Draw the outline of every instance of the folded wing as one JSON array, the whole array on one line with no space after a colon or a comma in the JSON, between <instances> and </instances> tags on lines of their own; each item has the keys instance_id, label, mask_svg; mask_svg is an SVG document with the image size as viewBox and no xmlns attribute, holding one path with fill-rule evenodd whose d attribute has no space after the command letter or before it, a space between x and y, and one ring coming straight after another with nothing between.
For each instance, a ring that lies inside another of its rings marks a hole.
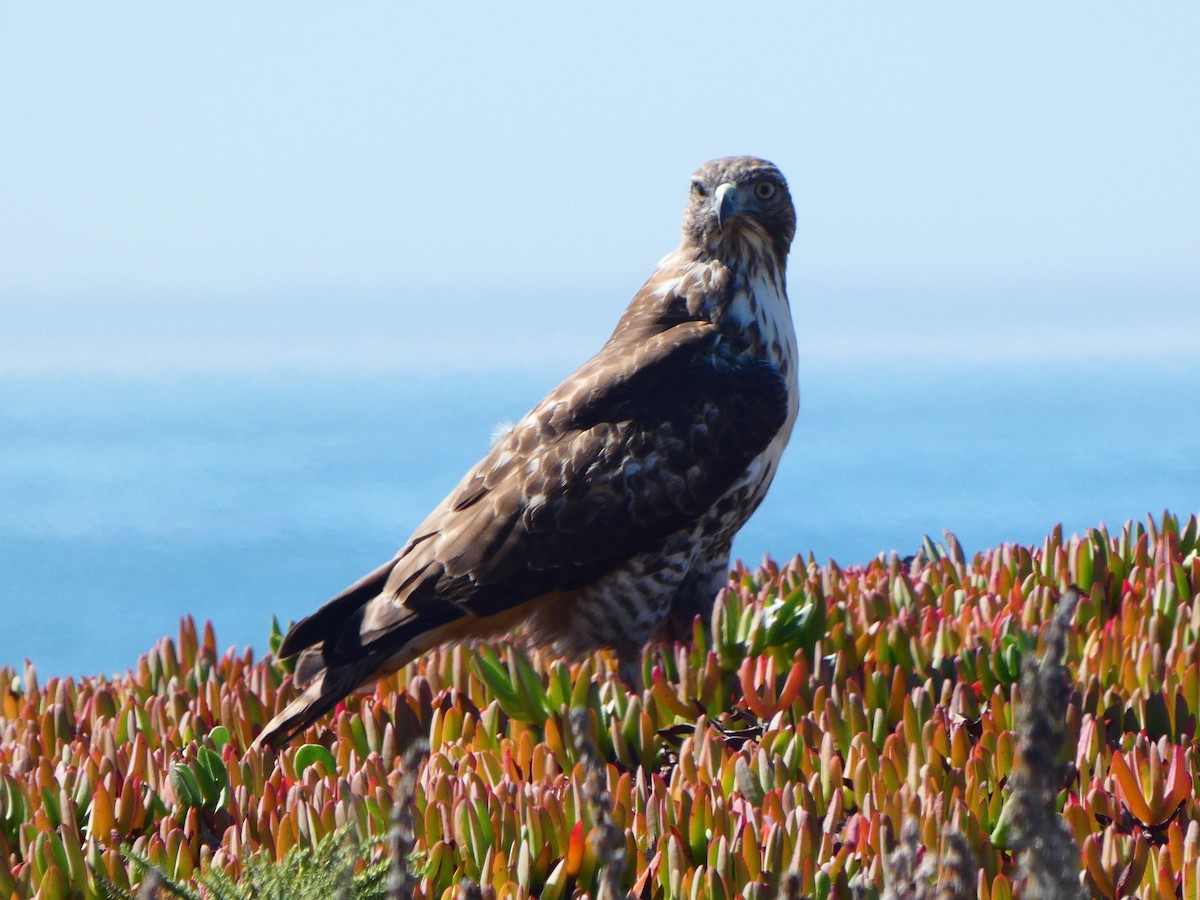
<instances>
[{"instance_id":1,"label":"folded wing","mask_svg":"<svg viewBox=\"0 0 1200 900\"><path fill-rule=\"evenodd\" d=\"M717 327L698 319L676 323L652 340L612 341L525 417L481 461L423 523L396 556L291 629L279 651L286 656L306 649L306 668L314 678L306 692L268 726L259 741L286 740L361 683L403 663L436 641L437 635L468 636L473 626L545 596L582 588L635 555L659 547L664 538L698 521L728 490L783 426L787 415L787 386L779 372L762 360L729 352Z\"/></svg>"}]
</instances>

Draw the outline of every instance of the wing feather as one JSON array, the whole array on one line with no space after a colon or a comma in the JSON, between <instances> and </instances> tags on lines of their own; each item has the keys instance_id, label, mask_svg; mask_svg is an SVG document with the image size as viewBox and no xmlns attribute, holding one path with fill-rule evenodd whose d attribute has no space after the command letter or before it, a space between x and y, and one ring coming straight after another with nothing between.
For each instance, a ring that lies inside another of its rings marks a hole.
<instances>
[{"instance_id":1,"label":"wing feather","mask_svg":"<svg viewBox=\"0 0 1200 900\"><path fill-rule=\"evenodd\" d=\"M465 479L419 531L435 531L433 537L399 558L370 620L373 633L362 635L366 641L383 634L410 604L435 597L475 616L495 615L548 592L575 590L692 522L708 510L767 446L787 418L787 388L782 376L762 360L727 358L719 352L720 333L708 323L689 323L683 338L660 346L652 359L636 359L637 350L611 363L586 367L522 420ZM411 572L436 564L441 572L412 588Z\"/></svg>"},{"instance_id":2,"label":"wing feather","mask_svg":"<svg viewBox=\"0 0 1200 900\"><path fill-rule=\"evenodd\" d=\"M779 371L731 343L735 340L703 316L704 306L730 287L724 279L683 277L677 261L658 270L635 299L603 348L512 428L417 529L398 555L291 628L279 652L286 656L318 644L326 666L344 664L365 654L377 659L396 649L397 641L463 616L495 616L545 594L578 589L696 520L716 502L772 440L787 416L787 386Z\"/></svg>"},{"instance_id":3,"label":"wing feather","mask_svg":"<svg viewBox=\"0 0 1200 900\"><path fill-rule=\"evenodd\" d=\"M517 621L533 603L551 603L599 578L730 503L729 492L790 419L785 359L778 370L761 357L754 326L743 331L730 312L759 256L731 264L714 253L710 234L693 221L690 206L682 245L665 258L623 314L607 344L511 430L420 525L396 556L289 630L280 655L303 653L303 669L312 679L305 691L274 716L255 741L260 744L290 739L353 688L405 663L433 645ZM781 272L795 217L778 221L772 270ZM720 166L768 166L757 159L718 160Z\"/></svg>"}]
</instances>

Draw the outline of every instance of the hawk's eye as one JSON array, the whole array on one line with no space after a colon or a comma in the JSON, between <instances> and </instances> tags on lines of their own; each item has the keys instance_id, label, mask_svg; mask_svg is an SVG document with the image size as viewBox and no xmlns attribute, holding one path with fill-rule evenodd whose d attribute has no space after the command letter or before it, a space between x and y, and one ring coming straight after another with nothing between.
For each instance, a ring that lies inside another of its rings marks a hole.
<instances>
[{"instance_id":1,"label":"hawk's eye","mask_svg":"<svg viewBox=\"0 0 1200 900\"><path fill-rule=\"evenodd\" d=\"M761 200L767 200L772 198L775 194L776 188L773 183L766 181L760 181L755 185L754 192L755 196Z\"/></svg>"},{"instance_id":2,"label":"hawk's eye","mask_svg":"<svg viewBox=\"0 0 1200 900\"><path fill-rule=\"evenodd\" d=\"M707 191L703 183L699 180L693 180L691 184L691 192L693 196L702 198L707 196Z\"/></svg>"}]
</instances>

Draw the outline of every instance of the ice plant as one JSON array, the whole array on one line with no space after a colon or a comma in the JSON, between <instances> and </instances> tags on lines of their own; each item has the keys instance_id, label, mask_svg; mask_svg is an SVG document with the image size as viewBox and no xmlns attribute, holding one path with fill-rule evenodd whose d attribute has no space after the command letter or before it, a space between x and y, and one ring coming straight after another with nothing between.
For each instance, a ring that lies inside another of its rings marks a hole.
<instances>
[{"instance_id":1,"label":"ice plant","mask_svg":"<svg viewBox=\"0 0 1200 900\"><path fill-rule=\"evenodd\" d=\"M1148 829L1159 829L1171 819L1192 794L1192 777L1189 772L1184 747L1175 745L1161 752L1158 744L1148 742L1140 734L1128 754L1117 752L1112 757L1111 774L1117 784L1117 795L1139 822ZM1170 761L1168 771L1164 774L1168 756Z\"/></svg>"},{"instance_id":2,"label":"ice plant","mask_svg":"<svg viewBox=\"0 0 1200 900\"><path fill-rule=\"evenodd\" d=\"M380 891L390 865L395 893L441 900L469 891L493 898L562 898L624 892L653 897L883 896L893 833L912 834L910 890L1004 900L1034 890L1019 804L1037 802L1043 836L1075 838L1055 845L1063 879L1103 896L1200 898L1200 810L1193 792L1199 758L1193 750L1200 707L1200 526L1166 515L1111 531L1101 526L1073 538L1057 528L1035 547L1005 545L969 556L952 536L925 541L912 558L886 554L858 567L805 559L734 570L709 623L696 623L690 643L653 647L642 660L646 690L631 695L605 653L571 662L509 642L438 650L345 703L278 754L247 749L264 722L296 695L290 672L271 657L219 649L213 630L186 621L119 678L39 679L32 666L0 668L0 900L91 898L135 894L151 867L183 892L213 885L250 885L301 857ZM1055 691L1032 703L1021 672L1040 659ZM1066 627L1052 626L1061 599L1072 583L1080 592ZM1062 749L1028 750L1042 727ZM423 763L405 753L422 738L430 747ZM1031 705L1050 717L1040 725L1027 719Z\"/></svg>"}]
</instances>

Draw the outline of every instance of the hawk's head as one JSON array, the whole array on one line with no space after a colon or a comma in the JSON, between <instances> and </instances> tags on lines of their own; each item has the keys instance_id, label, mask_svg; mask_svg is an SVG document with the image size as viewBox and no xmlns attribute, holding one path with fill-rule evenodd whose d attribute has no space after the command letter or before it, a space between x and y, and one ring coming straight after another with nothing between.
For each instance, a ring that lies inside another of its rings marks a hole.
<instances>
[{"instance_id":1,"label":"hawk's head","mask_svg":"<svg viewBox=\"0 0 1200 900\"><path fill-rule=\"evenodd\" d=\"M796 217L786 180L772 163L754 157L740 156L709 161L692 176L690 198L685 213L683 231L685 244L691 244L705 254L722 258L771 255L773 262L784 263L795 233Z\"/></svg>"}]
</instances>

